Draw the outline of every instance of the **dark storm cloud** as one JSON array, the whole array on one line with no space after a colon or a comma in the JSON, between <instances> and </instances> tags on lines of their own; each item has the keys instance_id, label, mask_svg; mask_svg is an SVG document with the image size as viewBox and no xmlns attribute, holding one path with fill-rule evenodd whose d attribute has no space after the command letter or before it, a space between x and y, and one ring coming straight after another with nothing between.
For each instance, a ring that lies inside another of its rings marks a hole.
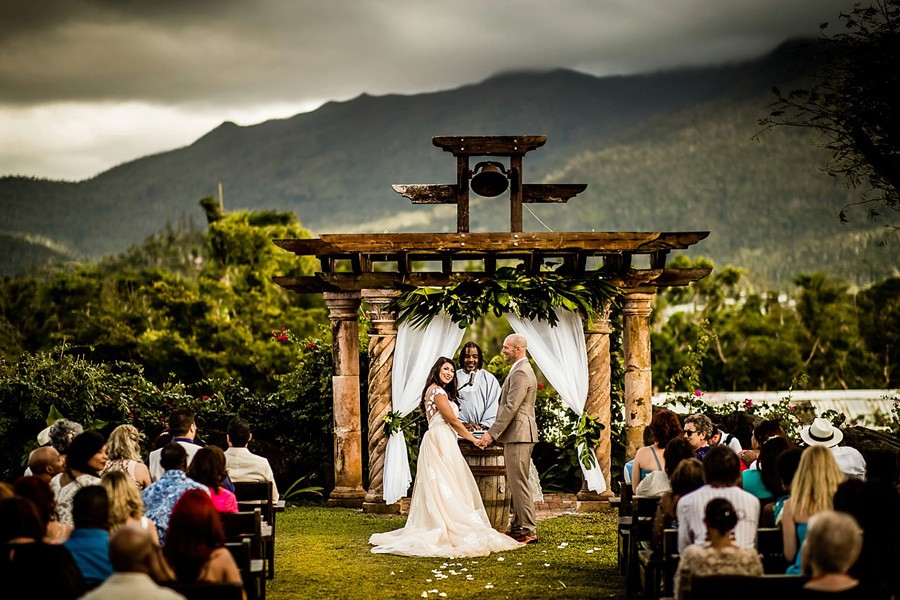
<instances>
[{"instance_id":1,"label":"dark storm cloud","mask_svg":"<svg viewBox=\"0 0 900 600\"><path fill-rule=\"evenodd\" d=\"M818 23L848 9L849 0L667 0L663 1L603 0L331 0L45 0L36 2L3 2L0 16L0 103L19 106L66 101L134 101L168 105L199 104L229 106L348 97L359 93L416 92L469 83L504 70L572 67L598 74L636 71L737 59L764 52L787 37L816 34Z\"/></svg>"}]
</instances>

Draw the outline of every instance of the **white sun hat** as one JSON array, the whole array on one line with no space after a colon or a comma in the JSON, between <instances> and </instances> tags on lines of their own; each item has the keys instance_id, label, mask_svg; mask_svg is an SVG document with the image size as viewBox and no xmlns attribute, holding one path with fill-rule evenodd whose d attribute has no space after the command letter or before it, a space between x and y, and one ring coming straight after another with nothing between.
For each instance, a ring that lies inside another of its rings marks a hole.
<instances>
[{"instance_id":1,"label":"white sun hat","mask_svg":"<svg viewBox=\"0 0 900 600\"><path fill-rule=\"evenodd\" d=\"M819 445L825 446L830 448L839 444L843 438L843 434L841 430L833 426L827 419L821 418L815 418L812 424L803 428L800 433L802 439L808 446Z\"/></svg>"}]
</instances>

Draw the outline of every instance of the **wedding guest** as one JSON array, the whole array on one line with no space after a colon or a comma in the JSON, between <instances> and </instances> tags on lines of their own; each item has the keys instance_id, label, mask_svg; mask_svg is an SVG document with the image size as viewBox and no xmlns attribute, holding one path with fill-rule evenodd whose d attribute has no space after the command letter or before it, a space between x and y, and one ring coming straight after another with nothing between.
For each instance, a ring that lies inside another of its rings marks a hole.
<instances>
[{"instance_id":1,"label":"wedding guest","mask_svg":"<svg viewBox=\"0 0 900 600\"><path fill-rule=\"evenodd\" d=\"M111 535L125 525L146 531L153 543L159 545L159 539L156 526L153 521L144 515L144 505L133 479L126 473L122 471L109 471L101 477L101 484L107 492L109 503L109 531Z\"/></svg>"},{"instance_id":2,"label":"wedding guest","mask_svg":"<svg viewBox=\"0 0 900 600\"><path fill-rule=\"evenodd\" d=\"M187 470L187 476L195 481L204 485L209 489L209 494L216 509L222 512L238 513L237 499L234 493L222 486L228 474L226 467L226 459L223 451L218 446L206 446L197 451L193 460Z\"/></svg>"},{"instance_id":3,"label":"wedding guest","mask_svg":"<svg viewBox=\"0 0 900 600\"><path fill-rule=\"evenodd\" d=\"M801 439L809 446L822 446L829 448L839 468L846 477L865 479L866 473L866 463L861 453L853 447L839 445L843 438L843 432L824 418L816 418L811 424L803 428L800 433Z\"/></svg>"},{"instance_id":4,"label":"wedding guest","mask_svg":"<svg viewBox=\"0 0 900 600\"><path fill-rule=\"evenodd\" d=\"M732 449L736 454L740 455L743 450L740 440L734 435L724 431L716 424L713 424L713 432L709 439L710 446L713 446L723 444Z\"/></svg>"},{"instance_id":5,"label":"wedding guest","mask_svg":"<svg viewBox=\"0 0 900 600\"><path fill-rule=\"evenodd\" d=\"M30 475L40 477L49 484L52 479L63 470L63 462L61 456L56 449L51 446L42 446L34 450L29 454L28 465L28 470Z\"/></svg>"},{"instance_id":6,"label":"wedding guest","mask_svg":"<svg viewBox=\"0 0 900 600\"><path fill-rule=\"evenodd\" d=\"M779 455L776 460L776 470L778 478L784 491L782 495L773 502L773 512L774 526L780 527L783 515L783 509L784 503L790 495L791 486L801 458L804 449L794 446Z\"/></svg>"},{"instance_id":7,"label":"wedding guest","mask_svg":"<svg viewBox=\"0 0 900 600\"><path fill-rule=\"evenodd\" d=\"M778 420L765 420L755 427L751 439L751 449L746 449L741 451L740 455L742 462L750 468L755 469L756 465L754 464L758 457L760 449L763 443L772 437L776 436L787 437Z\"/></svg>"},{"instance_id":8,"label":"wedding guest","mask_svg":"<svg viewBox=\"0 0 900 600\"><path fill-rule=\"evenodd\" d=\"M833 509L833 497L844 477L827 447L817 445L808 447L803 451L797 471L792 481L790 497L785 501L782 513L782 529L785 560L794 562L787 569L787 574L801 575L801 550L807 531L809 518L819 512Z\"/></svg>"},{"instance_id":9,"label":"wedding guest","mask_svg":"<svg viewBox=\"0 0 900 600\"><path fill-rule=\"evenodd\" d=\"M669 442L675 438L684 436L677 415L663 407L654 412L649 428L655 441L652 445L645 446L637 450L632 468L632 484L633 490L636 494L641 481L652 473L659 472L665 476L665 458L664 453Z\"/></svg>"},{"instance_id":10,"label":"wedding guest","mask_svg":"<svg viewBox=\"0 0 900 600\"><path fill-rule=\"evenodd\" d=\"M85 588L85 583L77 566L68 550L63 545L46 544L41 541L46 534L37 510L30 501L20 497L11 497L0 500L0 579L3 583L4 594L12 598L26 598L37 597L34 586L39 585L41 596L58 600L73 600L81 595Z\"/></svg>"},{"instance_id":11,"label":"wedding guest","mask_svg":"<svg viewBox=\"0 0 900 600\"><path fill-rule=\"evenodd\" d=\"M70 482L61 486L56 495L58 519L62 524L73 525L72 510L72 505L75 494L85 486L100 485L99 474L106 465L107 460L105 440L101 434L95 431L86 431L75 437L68 450L65 470L63 474Z\"/></svg>"},{"instance_id":12,"label":"wedding guest","mask_svg":"<svg viewBox=\"0 0 900 600\"><path fill-rule=\"evenodd\" d=\"M57 520L56 499L47 482L40 477L35 475L18 478L13 486L16 495L32 502L36 509L46 532L43 539L44 543L57 544L63 543L70 535L72 527L64 525Z\"/></svg>"},{"instance_id":13,"label":"wedding guest","mask_svg":"<svg viewBox=\"0 0 900 600\"><path fill-rule=\"evenodd\" d=\"M83 600L118 600L124 598L135 600L184 600L184 596L168 588L160 586L154 580L154 574L158 569L157 551L147 532L129 527L120 529L110 536L109 555L114 572L104 583L83 597Z\"/></svg>"},{"instance_id":14,"label":"wedding guest","mask_svg":"<svg viewBox=\"0 0 900 600\"><path fill-rule=\"evenodd\" d=\"M58 494L60 489L72 481L69 477L65 470L66 460L69 448L73 440L84 431L82 426L78 423L64 419L59 419L51 425L48 435L51 441L51 446L60 454L60 459L61 471L51 479L50 484L54 494Z\"/></svg>"},{"instance_id":15,"label":"wedding guest","mask_svg":"<svg viewBox=\"0 0 900 600\"><path fill-rule=\"evenodd\" d=\"M740 575L759 576L763 574L763 566L759 555L754 548L737 547L730 537L738 522L737 512L730 502L723 498L714 498L705 506L704 521L708 534L708 542L703 545L691 545L682 550L675 580L675 596L677 600L683 598L685 593L691 590L691 578L717 575Z\"/></svg>"},{"instance_id":16,"label":"wedding guest","mask_svg":"<svg viewBox=\"0 0 900 600\"><path fill-rule=\"evenodd\" d=\"M705 415L698 412L687 417L684 424L684 434L692 446L696 457L702 462L710 449L709 438L713 431L713 426L712 421Z\"/></svg>"},{"instance_id":17,"label":"wedding guest","mask_svg":"<svg viewBox=\"0 0 900 600\"><path fill-rule=\"evenodd\" d=\"M165 557L174 570L177 581L184 583L202 581L218 583L242 583L241 575L233 557L224 544L224 533L218 512L207 492L200 490L188 490L180 498L173 508L163 552Z\"/></svg>"},{"instance_id":18,"label":"wedding guest","mask_svg":"<svg viewBox=\"0 0 900 600\"><path fill-rule=\"evenodd\" d=\"M111 575L112 567L109 561L108 544L108 528L109 510L107 494L104 488L98 485L89 485L78 490L74 497L72 511L74 522L74 528L64 546L68 549L79 568L86 583L89 587L98 585Z\"/></svg>"},{"instance_id":19,"label":"wedding guest","mask_svg":"<svg viewBox=\"0 0 900 600\"><path fill-rule=\"evenodd\" d=\"M742 488L757 497L764 503L772 501L775 497L783 494L783 489L777 473L776 464L777 456L792 446L785 437L775 436L766 441L760 449L756 469L747 469L742 472Z\"/></svg>"},{"instance_id":20,"label":"wedding guest","mask_svg":"<svg viewBox=\"0 0 900 600\"><path fill-rule=\"evenodd\" d=\"M247 446L253 438L249 423L239 417L235 417L229 422L226 437L229 448L225 451L226 469L232 481L237 482L249 482L272 481L273 502L278 502L279 495L271 466L266 458L250 452Z\"/></svg>"},{"instance_id":21,"label":"wedding guest","mask_svg":"<svg viewBox=\"0 0 900 600\"><path fill-rule=\"evenodd\" d=\"M140 447L140 432L132 425L124 424L115 428L111 433L107 441L107 448L108 462L101 475L111 471L124 471L133 480L139 492L149 486L152 482L148 467L142 462Z\"/></svg>"},{"instance_id":22,"label":"wedding guest","mask_svg":"<svg viewBox=\"0 0 900 600\"><path fill-rule=\"evenodd\" d=\"M697 459L692 455L679 463L670 478L671 487L670 491L666 492L661 496L654 523L653 546L655 550L662 550L664 530L678 527L677 518L677 506L680 499L684 496L698 489L704 485L704 473L703 464ZM678 440L672 440L667 449L673 444ZM678 438L686 443L683 438Z\"/></svg>"},{"instance_id":23,"label":"wedding guest","mask_svg":"<svg viewBox=\"0 0 900 600\"><path fill-rule=\"evenodd\" d=\"M166 532L174 505L184 492L193 489L199 489L208 494L207 487L187 477L184 471L187 467L187 454L182 444L171 442L161 449L160 464L164 471L163 475L155 482L141 493L141 497L146 508L146 516L152 520L156 525L160 542L164 544Z\"/></svg>"},{"instance_id":24,"label":"wedding guest","mask_svg":"<svg viewBox=\"0 0 900 600\"><path fill-rule=\"evenodd\" d=\"M192 461L194 454L202 447L195 442L197 428L193 412L187 408L174 409L168 418L168 431L173 436L171 441L179 444L185 449L187 465ZM154 481L158 480L165 470L160 463L162 448L151 452L149 456L149 468L150 474Z\"/></svg>"},{"instance_id":25,"label":"wedding guest","mask_svg":"<svg viewBox=\"0 0 900 600\"><path fill-rule=\"evenodd\" d=\"M469 431L485 430L489 429L496 419L501 389L495 376L483 368L483 350L474 342L470 341L463 345L459 355L459 363L462 367L456 371L457 384L460 406L460 419Z\"/></svg>"},{"instance_id":26,"label":"wedding guest","mask_svg":"<svg viewBox=\"0 0 900 600\"><path fill-rule=\"evenodd\" d=\"M900 571L896 567L896 545L900 535L900 494L890 478L871 477L873 462L870 457L869 464L869 478L865 481L853 478L846 480L839 485L833 501L835 510L850 514L863 530L863 538L862 549L858 558L849 571L850 575L871 587L881 588L896 597L900 597Z\"/></svg>"},{"instance_id":27,"label":"wedding guest","mask_svg":"<svg viewBox=\"0 0 900 600\"><path fill-rule=\"evenodd\" d=\"M703 542L707 535L703 512L707 503L714 498L724 498L730 501L735 509L738 519L735 531L735 541L741 548L751 548L755 546L760 506L757 498L736 486L740 476L740 460L736 454L728 448L720 445L710 449L703 464L706 484L697 490L682 497L678 502L676 511L678 522L678 543L679 551L683 551L688 545Z\"/></svg>"},{"instance_id":28,"label":"wedding guest","mask_svg":"<svg viewBox=\"0 0 900 600\"><path fill-rule=\"evenodd\" d=\"M824 510L810 517L805 542L801 551L803 571L811 576L799 598L806 599L824 599L831 598L869 600L886 600L892 596L884 589L868 585L849 575L848 570L859 554L863 544L863 533L851 515L830 510Z\"/></svg>"}]
</instances>

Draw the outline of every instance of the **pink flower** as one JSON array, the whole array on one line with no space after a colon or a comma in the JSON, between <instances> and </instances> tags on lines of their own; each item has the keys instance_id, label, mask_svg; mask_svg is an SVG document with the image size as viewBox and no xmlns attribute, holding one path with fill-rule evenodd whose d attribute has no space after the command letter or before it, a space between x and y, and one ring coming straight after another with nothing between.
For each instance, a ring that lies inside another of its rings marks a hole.
<instances>
[{"instance_id":1,"label":"pink flower","mask_svg":"<svg viewBox=\"0 0 900 600\"><path fill-rule=\"evenodd\" d=\"M701 390L697 389L695 389L694 392L695 397L701 397L703 393Z\"/></svg>"},{"instance_id":2,"label":"pink flower","mask_svg":"<svg viewBox=\"0 0 900 600\"><path fill-rule=\"evenodd\" d=\"M752 399L748 398L743 401L743 405L745 410L748 410L754 406Z\"/></svg>"},{"instance_id":3,"label":"pink flower","mask_svg":"<svg viewBox=\"0 0 900 600\"><path fill-rule=\"evenodd\" d=\"M790 409L791 411L795 411L796 410L796 406L791 406Z\"/></svg>"}]
</instances>

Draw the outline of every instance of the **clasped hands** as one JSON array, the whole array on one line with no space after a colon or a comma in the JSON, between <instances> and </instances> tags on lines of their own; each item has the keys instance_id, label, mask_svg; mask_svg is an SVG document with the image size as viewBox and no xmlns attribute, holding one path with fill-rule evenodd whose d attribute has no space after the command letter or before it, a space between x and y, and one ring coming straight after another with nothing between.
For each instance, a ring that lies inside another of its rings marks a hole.
<instances>
[{"instance_id":1,"label":"clasped hands","mask_svg":"<svg viewBox=\"0 0 900 600\"><path fill-rule=\"evenodd\" d=\"M490 445L493 441L492 435L486 431L483 436L474 444L481 449L484 449Z\"/></svg>"}]
</instances>

